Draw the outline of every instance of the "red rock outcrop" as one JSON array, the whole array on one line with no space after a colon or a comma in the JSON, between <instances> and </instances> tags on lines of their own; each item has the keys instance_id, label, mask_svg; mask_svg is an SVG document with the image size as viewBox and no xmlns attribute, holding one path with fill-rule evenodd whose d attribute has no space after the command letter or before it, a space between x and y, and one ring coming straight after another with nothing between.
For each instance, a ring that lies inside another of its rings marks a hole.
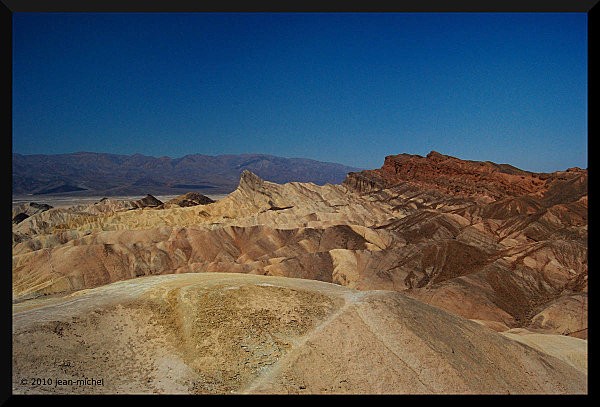
<instances>
[{"instance_id":1,"label":"red rock outcrop","mask_svg":"<svg viewBox=\"0 0 600 407\"><path fill-rule=\"evenodd\" d=\"M426 157L408 154L391 155L386 157L382 168L349 174L344 184L360 193L368 193L378 189L391 188L404 184L435 190L454 196L489 199L493 200L526 195L541 197L548 203L559 201L578 199L587 192L587 170L576 168L550 174L524 171L507 164L463 160L431 151Z\"/></svg>"}]
</instances>

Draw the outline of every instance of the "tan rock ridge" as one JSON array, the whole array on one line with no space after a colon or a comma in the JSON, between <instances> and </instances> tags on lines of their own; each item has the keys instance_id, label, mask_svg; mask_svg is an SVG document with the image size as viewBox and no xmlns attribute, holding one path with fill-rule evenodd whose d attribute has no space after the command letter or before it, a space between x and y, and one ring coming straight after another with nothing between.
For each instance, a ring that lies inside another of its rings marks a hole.
<instances>
[{"instance_id":1,"label":"tan rock ridge","mask_svg":"<svg viewBox=\"0 0 600 407\"><path fill-rule=\"evenodd\" d=\"M264 225L283 228L310 227L319 227L340 224L354 224L370 226L386 222L393 218L395 212L388 204L369 200L349 193L344 186L327 184L323 186L307 183L290 183L281 185L265 181L247 171L242 174L238 188L233 192L217 202L205 205L200 209L193 207L178 208L174 207L162 210L138 211L127 201L112 210L100 210L101 203L88 206L76 206L69 209L57 208L27 219L12 229L19 238L17 242L69 230L81 233L98 230L148 229L159 226L172 226L205 225L210 227L232 225L243 226Z\"/></svg>"},{"instance_id":2,"label":"tan rock ridge","mask_svg":"<svg viewBox=\"0 0 600 407\"><path fill-rule=\"evenodd\" d=\"M57 298L39 299L13 305L13 394L119 394L170 393L199 394L587 394L586 341L580 339L512 332L501 335L485 327L391 291L358 291L337 285L302 279L219 273L154 276L119 282ZM31 378L51 378L53 383L30 382ZM94 378L94 382L77 382L84 378Z\"/></svg>"}]
</instances>

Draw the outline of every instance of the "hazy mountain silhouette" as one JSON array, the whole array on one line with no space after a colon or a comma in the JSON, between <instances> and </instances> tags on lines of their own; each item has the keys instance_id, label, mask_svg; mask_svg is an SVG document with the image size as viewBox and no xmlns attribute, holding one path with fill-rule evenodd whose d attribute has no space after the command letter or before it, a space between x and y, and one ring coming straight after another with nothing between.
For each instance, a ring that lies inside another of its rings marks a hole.
<instances>
[{"instance_id":1,"label":"hazy mountain silhouette","mask_svg":"<svg viewBox=\"0 0 600 407\"><path fill-rule=\"evenodd\" d=\"M67 193L75 195L101 195L106 196L138 194L175 194L191 191L198 191L204 193L228 193L236 189L241 173L245 170L249 170L267 180L279 183L295 181L302 182L312 182L319 185L327 183L341 183L349 172L359 169L343 165L300 158L286 158L261 154L249 154L212 156L196 154L178 158L145 156L140 154L130 155L121 155L101 153L80 152L79 153L52 155L29 155L13 154L13 194L54 194Z\"/></svg>"}]
</instances>

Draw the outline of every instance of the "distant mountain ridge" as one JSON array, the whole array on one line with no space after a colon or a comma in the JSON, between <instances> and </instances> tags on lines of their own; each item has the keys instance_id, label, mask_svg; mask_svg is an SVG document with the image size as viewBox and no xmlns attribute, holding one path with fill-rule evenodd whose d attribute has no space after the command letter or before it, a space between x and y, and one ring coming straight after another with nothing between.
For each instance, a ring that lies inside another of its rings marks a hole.
<instances>
[{"instance_id":1,"label":"distant mountain ridge","mask_svg":"<svg viewBox=\"0 0 600 407\"><path fill-rule=\"evenodd\" d=\"M155 194L179 194L190 191L197 191L207 194L222 194L231 192L237 187L241 173L246 169L267 180L278 183L296 182L312 182L319 185L330 183L341 183L349 172L360 170L354 167L302 158L286 158L263 154L220 155L216 156L193 154L178 158L145 156L141 154L126 155L86 152L51 155L25 155L14 153L12 157L13 181L13 195L29 194L40 195L46 194L95 195L113 196L150 193Z\"/></svg>"}]
</instances>

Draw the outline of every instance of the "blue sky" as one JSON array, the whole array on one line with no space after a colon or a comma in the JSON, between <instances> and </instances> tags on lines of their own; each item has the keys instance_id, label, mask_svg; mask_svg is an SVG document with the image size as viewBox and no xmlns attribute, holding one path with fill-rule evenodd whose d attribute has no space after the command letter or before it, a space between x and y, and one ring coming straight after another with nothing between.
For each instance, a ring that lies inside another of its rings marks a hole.
<instances>
[{"instance_id":1,"label":"blue sky","mask_svg":"<svg viewBox=\"0 0 600 407\"><path fill-rule=\"evenodd\" d=\"M405 153L425 155L432 150L465 159L508 163L530 171L555 171L574 166L587 167L587 15L583 13L114 13L15 13L13 24L13 152L24 154L52 154L86 151L178 157L193 153L212 154L262 153L290 157L303 157L367 168L380 168L386 155Z\"/></svg>"}]
</instances>

